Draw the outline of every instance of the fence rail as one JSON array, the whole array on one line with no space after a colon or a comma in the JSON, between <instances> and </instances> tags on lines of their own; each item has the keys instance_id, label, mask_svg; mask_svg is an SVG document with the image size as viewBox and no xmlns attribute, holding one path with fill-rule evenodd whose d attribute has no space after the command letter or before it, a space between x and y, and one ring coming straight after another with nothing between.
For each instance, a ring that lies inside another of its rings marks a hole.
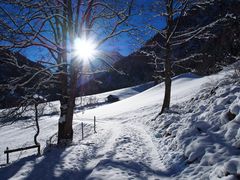
<instances>
[{"instance_id":1,"label":"fence rail","mask_svg":"<svg viewBox=\"0 0 240 180\"><path fill-rule=\"evenodd\" d=\"M37 148L38 152L38 155L40 155L40 144L36 145L35 145L22 148L12 149L11 150L7 147L5 151L4 150L4 154L6 154L7 158L7 164L9 164L9 154L15 152L26 150L30 149Z\"/></svg>"}]
</instances>

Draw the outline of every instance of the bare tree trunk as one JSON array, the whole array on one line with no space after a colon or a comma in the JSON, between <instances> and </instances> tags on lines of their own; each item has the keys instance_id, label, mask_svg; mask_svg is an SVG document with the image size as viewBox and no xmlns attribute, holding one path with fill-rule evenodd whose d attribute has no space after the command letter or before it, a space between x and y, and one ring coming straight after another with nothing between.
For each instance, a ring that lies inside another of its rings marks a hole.
<instances>
[{"instance_id":1,"label":"bare tree trunk","mask_svg":"<svg viewBox=\"0 0 240 180\"><path fill-rule=\"evenodd\" d=\"M73 118L73 113L74 107L72 106L68 106L67 109L65 109L61 108L61 115L60 120L62 117L62 121L59 121L58 132L58 145L66 145L72 142L73 136L72 122ZM60 105L62 106L66 106L66 104L62 104ZM70 104L69 101L67 104Z\"/></svg>"},{"instance_id":2,"label":"bare tree trunk","mask_svg":"<svg viewBox=\"0 0 240 180\"><path fill-rule=\"evenodd\" d=\"M165 91L163 103L162 108L160 114L162 114L167 108L168 110L170 106L171 92L171 76L172 72L171 65L171 43L171 39L173 27L173 21L174 23L173 16L173 0L169 0L165 3L167 3L166 8L167 6L167 15L168 13L167 20L167 34L165 48L166 48L165 65Z\"/></svg>"},{"instance_id":3,"label":"bare tree trunk","mask_svg":"<svg viewBox=\"0 0 240 180\"><path fill-rule=\"evenodd\" d=\"M77 80L77 71L74 66L73 68L71 68L70 80L70 84L68 84L68 78L66 74L64 74L60 77L62 77L61 82L62 80L62 96L60 101L61 105L61 111L58 129L58 144L61 145L65 145L72 142L73 137L73 133L72 124L74 111L75 103Z\"/></svg>"},{"instance_id":4,"label":"bare tree trunk","mask_svg":"<svg viewBox=\"0 0 240 180\"><path fill-rule=\"evenodd\" d=\"M70 108L69 106L68 108L69 101L65 99L66 100L61 100L61 110L60 119L58 125L58 145L65 145L71 143L73 138L73 131L71 126L72 124L72 116L69 110Z\"/></svg>"},{"instance_id":5,"label":"bare tree trunk","mask_svg":"<svg viewBox=\"0 0 240 180\"><path fill-rule=\"evenodd\" d=\"M73 131L71 126L72 122L71 124L72 119L71 118L71 114L69 111L69 101L70 99L68 89L69 84L68 81L68 67L64 65L63 67L60 67L60 71L62 71L61 75L59 76L59 80L61 83L61 92L60 105L61 103L60 110L60 117L58 125L58 145L66 145L72 142L73 136ZM67 54L65 50L66 50L67 42L67 24L65 20L63 23L62 32L63 40L62 45L63 43L63 50L58 56L59 61L65 63L67 63ZM64 10L64 15L66 15L66 13Z\"/></svg>"},{"instance_id":6,"label":"bare tree trunk","mask_svg":"<svg viewBox=\"0 0 240 180\"><path fill-rule=\"evenodd\" d=\"M60 104L61 104L60 111L60 117L58 125L58 143L59 145L63 145L68 143L72 141L72 129L73 128L69 127L69 110L68 112L69 106L68 108L69 101L68 94L62 94L63 97L61 97Z\"/></svg>"},{"instance_id":7,"label":"bare tree trunk","mask_svg":"<svg viewBox=\"0 0 240 180\"><path fill-rule=\"evenodd\" d=\"M39 134L40 130L38 120L38 106L36 102L34 106L35 108L35 119L37 131L35 135L34 136L34 141L36 145L39 145L39 142L37 141L37 137Z\"/></svg>"},{"instance_id":8,"label":"bare tree trunk","mask_svg":"<svg viewBox=\"0 0 240 180\"><path fill-rule=\"evenodd\" d=\"M59 120L59 125L58 144L60 144L61 145L71 143L73 139L73 132L72 125L74 112L75 104L76 93L78 76L79 68L79 66L75 65L74 64L75 60L73 60L73 64L71 65L70 83L68 91L69 92L68 97L68 98L61 103L61 117L63 118L60 122Z\"/></svg>"},{"instance_id":9,"label":"bare tree trunk","mask_svg":"<svg viewBox=\"0 0 240 180\"><path fill-rule=\"evenodd\" d=\"M170 105L171 93L171 81L172 83L171 76L171 68L170 55L169 57L170 53L170 47L171 46L167 47L167 54L165 64L165 90L164 99L162 107L160 114L161 114L165 111L163 110L169 109Z\"/></svg>"}]
</instances>

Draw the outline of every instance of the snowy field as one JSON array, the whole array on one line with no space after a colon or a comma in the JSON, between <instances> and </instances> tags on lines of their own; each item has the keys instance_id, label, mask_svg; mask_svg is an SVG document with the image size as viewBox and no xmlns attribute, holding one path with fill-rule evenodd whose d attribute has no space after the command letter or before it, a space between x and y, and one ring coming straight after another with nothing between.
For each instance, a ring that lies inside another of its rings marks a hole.
<instances>
[{"instance_id":1,"label":"snowy field","mask_svg":"<svg viewBox=\"0 0 240 180\"><path fill-rule=\"evenodd\" d=\"M0 164L4 164L6 161L6 156L3 153L7 146L10 149L25 147L29 145L33 145L33 138L36 131L35 128L35 121L32 119L25 119L8 126L4 124L0 124L0 141ZM77 98L76 101L77 106L76 111L74 124L79 124L81 118L87 109L92 109L92 108L107 104L106 101L107 96L111 94L118 96L120 100L133 96L153 86L153 82L148 83L136 86L112 91L90 96L85 96L82 98ZM38 139L43 147L47 146L46 145L46 141L52 137L56 140L55 136L57 131L57 127L59 116L60 103L57 101L48 104L44 111L44 116L40 118L40 134ZM22 153L14 153L10 155L11 159L15 160L25 156L29 156L31 150L26 152ZM93 123L94 114L89 116ZM82 105L86 108L81 108ZM29 114L25 115L29 117ZM32 116L34 117L34 113ZM45 104L42 105L45 106Z\"/></svg>"},{"instance_id":2,"label":"snowy field","mask_svg":"<svg viewBox=\"0 0 240 180\"><path fill-rule=\"evenodd\" d=\"M139 179L240 179L240 85L239 80L227 80L228 73L233 73L225 71L216 75L201 78L192 74L184 74L173 78L172 97L172 105L170 111L154 119L160 110L164 91L164 85L160 84L144 91L144 85L139 88L129 88L103 94L94 95L95 108L87 108L83 110L77 107L74 119L74 141L72 145L66 148L46 147L46 143L52 136L52 143L56 141L57 124L59 116L51 112L55 111L60 107L56 101L47 109L48 115L42 117L40 121L40 134L39 138L42 148L42 156L38 157L30 151L19 152L10 154L11 164L0 169L0 179L99 179L114 180ZM0 128L0 165L6 162L3 152L6 147L15 148L33 144L34 122L28 121L21 121ZM110 94L118 95L122 101L110 104L101 103L105 97ZM93 116L97 116L97 134L93 133ZM81 140L81 122L83 122L85 138Z\"/></svg>"}]
</instances>

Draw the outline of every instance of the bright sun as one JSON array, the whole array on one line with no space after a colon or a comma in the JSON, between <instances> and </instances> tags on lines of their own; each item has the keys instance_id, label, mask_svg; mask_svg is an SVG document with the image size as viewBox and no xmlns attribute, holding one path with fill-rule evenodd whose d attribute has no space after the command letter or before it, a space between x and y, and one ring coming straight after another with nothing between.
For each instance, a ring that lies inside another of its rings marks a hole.
<instances>
[{"instance_id":1,"label":"bright sun","mask_svg":"<svg viewBox=\"0 0 240 180\"><path fill-rule=\"evenodd\" d=\"M81 38L77 38L76 40L75 38L74 45L74 51L76 56L80 58L80 59L84 61L88 61L92 59L96 56L97 50L96 51L97 46L93 39Z\"/></svg>"}]
</instances>

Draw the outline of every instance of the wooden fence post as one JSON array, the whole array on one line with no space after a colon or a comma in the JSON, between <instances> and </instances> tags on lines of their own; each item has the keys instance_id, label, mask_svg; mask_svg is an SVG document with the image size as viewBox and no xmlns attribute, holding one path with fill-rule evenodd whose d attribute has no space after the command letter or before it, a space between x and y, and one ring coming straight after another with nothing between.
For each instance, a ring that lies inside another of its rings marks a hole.
<instances>
[{"instance_id":1,"label":"wooden fence post","mask_svg":"<svg viewBox=\"0 0 240 180\"><path fill-rule=\"evenodd\" d=\"M94 133L98 133L96 131L96 116L94 116Z\"/></svg>"},{"instance_id":2,"label":"wooden fence post","mask_svg":"<svg viewBox=\"0 0 240 180\"><path fill-rule=\"evenodd\" d=\"M38 155L40 156L41 155L40 150L40 144L38 144Z\"/></svg>"},{"instance_id":3,"label":"wooden fence post","mask_svg":"<svg viewBox=\"0 0 240 180\"><path fill-rule=\"evenodd\" d=\"M7 164L9 164L9 153L8 152L9 148L7 146L6 150L7 154L6 152L7 160Z\"/></svg>"},{"instance_id":4,"label":"wooden fence post","mask_svg":"<svg viewBox=\"0 0 240 180\"><path fill-rule=\"evenodd\" d=\"M81 123L82 129L82 141L84 139L84 135L83 128L83 122Z\"/></svg>"}]
</instances>

